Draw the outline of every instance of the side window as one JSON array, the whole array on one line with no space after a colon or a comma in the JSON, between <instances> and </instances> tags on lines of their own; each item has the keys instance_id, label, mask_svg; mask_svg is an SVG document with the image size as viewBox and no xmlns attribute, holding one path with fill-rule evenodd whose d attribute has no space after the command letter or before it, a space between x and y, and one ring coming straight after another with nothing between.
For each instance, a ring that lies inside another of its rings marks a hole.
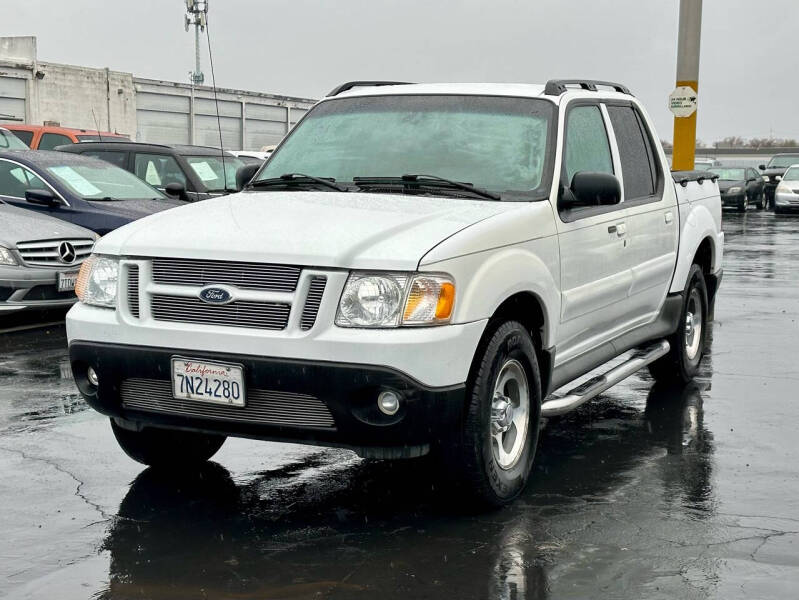
<instances>
[{"instance_id":1,"label":"side window","mask_svg":"<svg viewBox=\"0 0 799 600\"><path fill-rule=\"evenodd\" d=\"M39 142L38 149L43 150L51 150L57 146L67 144L73 143L71 139L64 135L52 133L44 133Z\"/></svg>"},{"instance_id":2,"label":"side window","mask_svg":"<svg viewBox=\"0 0 799 600\"><path fill-rule=\"evenodd\" d=\"M11 132L22 141L30 148L32 142L33 136L33 132L24 130L14 130Z\"/></svg>"},{"instance_id":3,"label":"side window","mask_svg":"<svg viewBox=\"0 0 799 600\"><path fill-rule=\"evenodd\" d=\"M630 106L611 106L607 108L616 138L620 157L622 172L625 201L649 197L655 194L657 180L652 149L642 124L634 108Z\"/></svg>"},{"instance_id":4,"label":"side window","mask_svg":"<svg viewBox=\"0 0 799 600\"><path fill-rule=\"evenodd\" d=\"M565 167L568 185L575 173L581 171L588 171L613 173L612 159L609 142L602 115L598 106L578 106L573 108L568 112L566 126L565 159Z\"/></svg>"},{"instance_id":5,"label":"side window","mask_svg":"<svg viewBox=\"0 0 799 600\"><path fill-rule=\"evenodd\" d=\"M84 155L104 160L116 166L127 170L127 153L119 151L93 151L89 152L85 152Z\"/></svg>"},{"instance_id":6,"label":"side window","mask_svg":"<svg viewBox=\"0 0 799 600\"><path fill-rule=\"evenodd\" d=\"M6 161L0 161L0 195L21 198L25 198L25 191L29 189L43 189L47 187L46 185L39 177L29 170L17 164Z\"/></svg>"},{"instance_id":7,"label":"side window","mask_svg":"<svg viewBox=\"0 0 799 600\"><path fill-rule=\"evenodd\" d=\"M179 165L174 157L166 155L152 154L137 154L135 156L135 161L134 170L136 175L151 185L162 187L170 183L180 183L186 186L186 179Z\"/></svg>"}]
</instances>

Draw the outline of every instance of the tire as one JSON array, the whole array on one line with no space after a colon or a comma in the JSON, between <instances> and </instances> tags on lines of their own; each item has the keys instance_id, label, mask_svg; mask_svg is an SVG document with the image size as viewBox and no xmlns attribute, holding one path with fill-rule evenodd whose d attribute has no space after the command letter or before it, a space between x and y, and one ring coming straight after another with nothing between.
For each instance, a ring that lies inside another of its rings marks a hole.
<instances>
[{"instance_id":1,"label":"tire","mask_svg":"<svg viewBox=\"0 0 799 600\"><path fill-rule=\"evenodd\" d=\"M669 353L649 365L649 370L654 379L660 382L684 384L690 382L696 374L705 350L708 325L708 298L705 280L700 267L694 263L690 270L684 294L684 301L678 328L668 339L671 347ZM696 318L697 309L701 311L700 319Z\"/></svg>"},{"instance_id":2,"label":"tire","mask_svg":"<svg viewBox=\"0 0 799 600\"><path fill-rule=\"evenodd\" d=\"M742 213L746 212L748 205L748 197L745 193L743 199L737 206L737 211Z\"/></svg>"},{"instance_id":3,"label":"tire","mask_svg":"<svg viewBox=\"0 0 799 600\"><path fill-rule=\"evenodd\" d=\"M767 200L765 194L765 192L760 192L759 197L758 208L761 210L765 210L768 208L767 204Z\"/></svg>"},{"instance_id":4,"label":"tire","mask_svg":"<svg viewBox=\"0 0 799 600\"><path fill-rule=\"evenodd\" d=\"M135 461L156 468L174 468L199 467L209 460L223 445L226 436L148 427L136 431L123 428L111 418L111 428L118 443L124 452Z\"/></svg>"},{"instance_id":5,"label":"tire","mask_svg":"<svg viewBox=\"0 0 799 600\"><path fill-rule=\"evenodd\" d=\"M537 351L529 332L518 321L509 321L489 326L475 356L467 386L465 416L461 431L444 447L445 467L455 478L455 484L462 500L467 495L472 505L482 507L498 507L509 503L521 493L529 478L538 443L541 406L541 381L537 358ZM506 427L507 431L497 431Z\"/></svg>"}]
</instances>

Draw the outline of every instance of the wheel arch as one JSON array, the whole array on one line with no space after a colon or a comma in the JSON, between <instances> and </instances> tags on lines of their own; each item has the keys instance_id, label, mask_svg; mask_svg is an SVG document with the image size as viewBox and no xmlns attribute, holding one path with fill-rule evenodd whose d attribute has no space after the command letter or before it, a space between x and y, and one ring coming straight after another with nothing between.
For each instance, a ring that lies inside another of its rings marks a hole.
<instances>
[{"instance_id":1,"label":"wheel arch","mask_svg":"<svg viewBox=\"0 0 799 600\"><path fill-rule=\"evenodd\" d=\"M675 271L671 286L670 293L679 293L684 290L691 265L699 264L706 277L710 276L718 272L721 267L723 234L719 233L715 219L706 206L696 205L691 209L681 233Z\"/></svg>"}]
</instances>

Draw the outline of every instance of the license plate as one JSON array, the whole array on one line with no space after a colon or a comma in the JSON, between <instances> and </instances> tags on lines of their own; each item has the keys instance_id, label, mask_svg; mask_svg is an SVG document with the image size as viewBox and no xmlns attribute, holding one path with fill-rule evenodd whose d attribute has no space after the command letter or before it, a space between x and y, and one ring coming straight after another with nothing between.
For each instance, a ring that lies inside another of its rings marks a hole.
<instances>
[{"instance_id":1,"label":"license plate","mask_svg":"<svg viewBox=\"0 0 799 600\"><path fill-rule=\"evenodd\" d=\"M78 272L58 272L58 278L57 283L59 292L70 291L74 290L78 276Z\"/></svg>"},{"instance_id":2,"label":"license plate","mask_svg":"<svg viewBox=\"0 0 799 600\"><path fill-rule=\"evenodd\" d=\"M172 374L173 396L177 399L193 400L235 406L245 406L245 394L243 372L244 366L178 357L172 357Z\"/></svg>"}]
</instances>

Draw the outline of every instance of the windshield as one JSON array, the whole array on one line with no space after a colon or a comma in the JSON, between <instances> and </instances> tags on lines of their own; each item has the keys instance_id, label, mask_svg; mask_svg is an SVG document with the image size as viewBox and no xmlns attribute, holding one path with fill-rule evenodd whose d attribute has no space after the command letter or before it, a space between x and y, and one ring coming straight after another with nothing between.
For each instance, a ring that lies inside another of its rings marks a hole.
<instances>
[{"instance_id":1,"label":"windshield","mask_svg":"<svg viewBox=\"0 0 799 600\"><path fill-rule=\"evenodd\" d=\"M116 166L99 162L95 164L78 164L51 166L45 169L50 173L73 193L86 200L117 200L140 199L167 199L163 194L134 175Z\"/></svg>"},{"instance_id":2,"label":"windshield","mask_svg":"<svg viewBox=\"0 0 799 600\"><path fill-rule=\"evenodd\" d=\"M341 183L351 183L355 177L396 177L406 174L430 174L502 193L506 191L548 193L549 182L545 174L552 170L545 168L551 145L549 131L554 107L550 102L535 99L474 96L442 96L420 95L345 98L324 102L315 107L295 129L281 147L274 152L259 175L258 180L273 178L289 173L302 173L319 177L332 178Z\"/></svg>"},{"instance_id":3,"label":"windshield","mask_svg":"<svg viewBox=\"0 0 799 600\"><path fill-rule=\"evenodd\" d=\"M14 134L8 130L0 129L0 150L29 150L28 146Z\"/></svg>"},{"instance_id":4,"label":"windshield","mask_svg":"<svg viewBox=\"0 0 799 600\"><path fill-rule=\"evenodd\" d=\"M775 156L768 162L767 168L782 168L791 166L795 164L799 163L799 155L794 154L792 155Z\"/></svg>"},{"instance_id":5,"label":"windshield","mask_svg":"<svg viewBox=\"0 0 799 600\"><path fill-rule=\"evenodd\" d=\"M224 159L224 171L221 156L186 156L185 158L192 169L206 187L208 191L223 191L235 189L236 183L236 173L239 168L244 165L244 162L236 157L226 155Z\"/></svg>"},{"instance_id":6,"label":"windshield","mask_svg":"<svg viewBox=\"0 0 799 600\"><path fill-rule=\"evenodd\" d=\"M799 167L794 166L788 169L785 173L782 178L783 181L799 181Z\"/></svg>"},{"instance_id":7,"label":"windshield","mask_svg":"<svg viewBox=\"0 0 799 600\"><path fill-rule=\"evenodd\" d=\"M745 179L745 169L741 168L712 168L708 170L718 175L720 180L724 180L737 181Z\"/></svg>"}]
</instances>

